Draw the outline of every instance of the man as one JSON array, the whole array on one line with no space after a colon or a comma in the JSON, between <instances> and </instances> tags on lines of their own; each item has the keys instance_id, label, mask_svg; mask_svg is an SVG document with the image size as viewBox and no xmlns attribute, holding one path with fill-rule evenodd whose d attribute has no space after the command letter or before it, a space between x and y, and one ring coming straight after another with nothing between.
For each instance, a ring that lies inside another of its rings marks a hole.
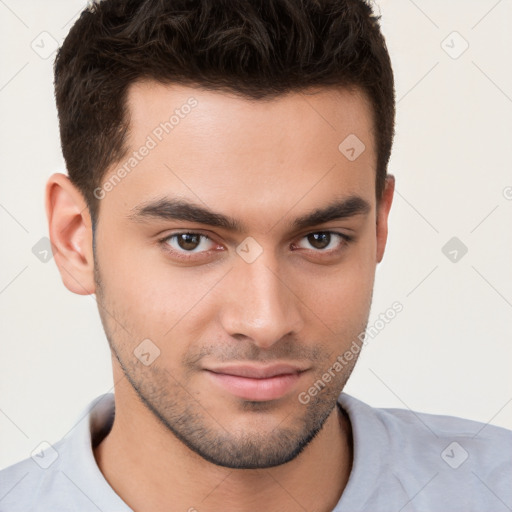
<instances>
[{"instance_id":1,"label":"man","mask_svg":"<svg viewBox=\"0 0 512 512\"><path fill-rule=\"evenodd\" d=\"M46 204L55 259L66 287L76 294L95 294L112 355L115 393L98 397L87 409L87 415L63 440L47 450L0 472L0 510L205 511L319 511L506 510L512 508L510 450L510 431L456 418L373 408L342 392L362 347L370 309L376 264L383 259L395 180L387 171L394 129L394 88L390 60L376 19L362 0L324 1L105 0L86 9L71 30L55 61L55 83L63 152L70 175L54 174L47 183Z\"/></svg>"}]
</instances>

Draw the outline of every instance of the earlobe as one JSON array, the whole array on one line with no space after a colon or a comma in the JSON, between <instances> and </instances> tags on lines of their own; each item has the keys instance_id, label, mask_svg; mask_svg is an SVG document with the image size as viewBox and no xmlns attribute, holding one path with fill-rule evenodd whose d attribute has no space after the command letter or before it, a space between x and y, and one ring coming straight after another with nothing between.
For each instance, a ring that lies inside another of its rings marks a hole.
<instances>
[{"instance_id":1,"label":"earlobe","mask_svg":"<svg viewBox=\"0 0 512 512\"><path fill-rule=\"evenodd\" d=\"M387 240L388 230L388 219L393 199L395 186L395 179L393 175L388 174L386 178L385 188L378 206L376 231L377 237L377 246L376 257L377 263L381 262L383 258Z\"/></svg>"},{"instance_id":2,"label":"earlobe","mask_svg":"<svg viewBox=\"0 0 512 512\"><path fill-rule=\"evenodd\" d=\"M71 292L82 295L87 295L95 292L94 272L94 262L92 244L92 230L90 214L86 203L81 193L73 184L67 176L61 173L55 173L49 179L46 186L45 202L51 242L55 249L54 257L64 284Z\"/></svg>"}]
</instances>

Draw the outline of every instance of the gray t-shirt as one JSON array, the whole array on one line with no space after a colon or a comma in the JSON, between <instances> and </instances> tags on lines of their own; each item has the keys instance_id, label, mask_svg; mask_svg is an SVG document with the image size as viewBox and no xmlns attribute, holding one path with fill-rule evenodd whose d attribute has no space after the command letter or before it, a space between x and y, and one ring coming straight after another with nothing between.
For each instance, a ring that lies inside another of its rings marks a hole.
<instances>
[{"instance_id":1,"label":"gray t-shirt","mask_svg":"<svg viewBox=\"0 0 512 512\"><path fill-rule=\"evenodd\" d=\"M354 461L348 483L334 512L395 512L512 511L512 431L464 419L419 413L407 410L374 408L342 392L338 400L348 414L352 425L354 444ZM92 446L100 442L110 430L114 415L114 395L106 394L95 399L88 407L75 427L59 442L0 472L0 512L70 512L127 512L131 510L108 484L95 462Z\"/></svg>"}]
</instances>

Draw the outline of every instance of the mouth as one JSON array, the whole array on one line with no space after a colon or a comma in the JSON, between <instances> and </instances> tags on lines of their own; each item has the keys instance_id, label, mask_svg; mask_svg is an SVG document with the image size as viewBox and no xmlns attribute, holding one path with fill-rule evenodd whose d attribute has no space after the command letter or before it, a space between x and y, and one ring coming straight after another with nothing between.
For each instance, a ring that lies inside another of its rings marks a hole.
<instances>
[{"instance_id":1,"label":"mouth","mask_svg":"<svg viewBox=\"0 0 512 512\"><path fill-rule=\"evenodd\" d=\"M221 389L239 398L250 401L266 401L279 399L292 391L307 369L297 365L278 364L269 366L262 366L242 365L206 368L206 373L212 382Z\"/></svg>"}]
</instances>

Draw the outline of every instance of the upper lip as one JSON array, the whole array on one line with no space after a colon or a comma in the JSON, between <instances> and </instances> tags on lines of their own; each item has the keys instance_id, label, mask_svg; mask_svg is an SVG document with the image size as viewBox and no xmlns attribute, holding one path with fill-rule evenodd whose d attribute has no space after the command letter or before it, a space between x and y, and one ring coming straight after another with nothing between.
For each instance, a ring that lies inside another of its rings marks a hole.
<instances>
[{"instance_id":1,"label":"upper lip","mask_svg":"<svg viewBox=\"0 0 512 512\"><path fill-rule=\"evenodd\" d=\"M274 377L280 375L301 373L307 369L297 365L287 364L275 364L273 365L264 366L244 365L231 365L219 367L210 367L205 369L214 373L243 377L248 378L262 379Z\"/></svg>"}]
</instances>

